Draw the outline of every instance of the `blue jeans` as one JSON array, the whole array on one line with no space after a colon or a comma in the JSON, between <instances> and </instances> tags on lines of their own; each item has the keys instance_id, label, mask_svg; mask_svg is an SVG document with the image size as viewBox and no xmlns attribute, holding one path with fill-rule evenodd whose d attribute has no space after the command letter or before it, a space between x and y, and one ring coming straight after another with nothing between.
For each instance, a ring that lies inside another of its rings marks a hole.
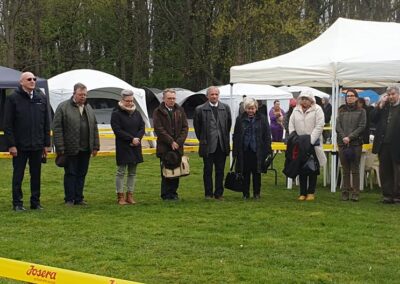
<instances>
[{"instance_id":1,"label":"blue jeans","mask_svg":"<svg viewBox=\"0 0 400 284\"><path fill-rule=\"evenodd\" d=\"M79 152L77 155L67 156L66 163L64 170L65 171L64 178L65 202L71 202L78 203L84 200L83 191L85 180L86 175L88 171L89 161L91 152Z\"/></svg>"}]
</instances>

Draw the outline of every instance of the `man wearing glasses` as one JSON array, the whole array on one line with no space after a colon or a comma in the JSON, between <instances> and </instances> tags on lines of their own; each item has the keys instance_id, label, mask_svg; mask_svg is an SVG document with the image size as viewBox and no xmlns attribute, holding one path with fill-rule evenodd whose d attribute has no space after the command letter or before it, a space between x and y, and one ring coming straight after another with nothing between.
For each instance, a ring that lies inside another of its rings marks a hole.
<instances>
[{"instance_id":1,"label":"man wearing glasses","mask_svg":"<svg viewBox=\"0 0 400 284\"><path fill-rule=\"evenodd\" d=\"M40 202L41 166L42 158L46 158L47 154L46 147L50 147L50 126L48 112L48 107L46 98L39 90L35 90L36 84L36 77L30 72L23 72L20 78L20 86L6 99L5 114L5 135L9 151L13 158L12 196L13 202L13 210L17 211L25 211L23 203L22 183L27 162L29 161L31 195L30 200L30 208L36 210L43 209Z\"/></svg>"},{"instance_id":2,"label":"man wearing glasses","mask_svg":"<svg viewBox=\"0 0 400 284\"><path fill-rule=\"evenodd\" d=\"M87 103L87 87L81 83L74 84L73 96L68 100L61 103L56 110L53 123L54 131L54 142L58 156L65 156L64 175L64 185L65 197L64 199L66 206L81 205L86 205L83 194L85 179L88 171L90 156L95 157L100 147L98 127L93 109Z\"/></svg>"},{"instance_id":3,"label":"man wearing glasses","mask_svg":"<svg viewBox=\"0 0 400 284\"><path fill-rule=\"evenodd\" d=\"M387 88L386 95L382 95L375 109L371 111L371 121L376 123L376 130L372 152L379 155L379 172L382 185L383 203L387 204L400 203L400 127L400 90L398 86L392 86Z\"/></svg>"}]
</instances>

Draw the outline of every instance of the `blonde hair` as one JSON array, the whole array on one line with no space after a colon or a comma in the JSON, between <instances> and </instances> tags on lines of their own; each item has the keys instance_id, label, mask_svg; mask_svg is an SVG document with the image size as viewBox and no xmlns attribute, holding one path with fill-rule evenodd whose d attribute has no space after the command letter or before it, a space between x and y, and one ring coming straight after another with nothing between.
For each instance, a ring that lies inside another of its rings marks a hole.
<instances>
[{"instance_id":1,"label":"blonde hair","mask_svg":"<svg viewBox=\"0 0 400 284\"><path fill-rule=\"evenodd\" d=\"M248 98L246 97L243 104L245 110L249 108L249 107L253 107L254 106L258 111L258 104L257 100L256 100L253 98Z\"/></svg>"}]
</instances>

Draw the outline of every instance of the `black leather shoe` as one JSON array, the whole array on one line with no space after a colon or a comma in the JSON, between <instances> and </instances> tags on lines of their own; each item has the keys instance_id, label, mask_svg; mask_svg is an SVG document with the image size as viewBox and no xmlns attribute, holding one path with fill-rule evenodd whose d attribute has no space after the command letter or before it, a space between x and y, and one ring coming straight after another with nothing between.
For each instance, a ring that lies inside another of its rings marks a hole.
<instances>
[{"instance_id":1,"label":"black leather shoe","mask_svg":"<svg viewBox=\"0 0 400 284\"><path fill-rule=\"evenodd\" d=\"M37 205L35 206L31 206L30 209L35 210L43 210L44 209L41 205Z\"/></svg>"},{"instance_id":2,"label":"black leather shoe","mask_svg":"<svg viewBox=\"0 0 400 284\"><path fill-rule=\"evenodd\" d=\"M20 206L14 206L13 209L14 211L19 212L26 211L26 210L22 205Z\"/></svg>"},{"instance_id":3,"label":"black leather shoe","mask_svg":"<svg viewBox=\"0 0 400 284\"><path fill-rule=\"evenodd\" d=\"M74 202L74 206L75 205L85 206L89 204L84 200L78 202Z\"/></svg>"}]
</instances>

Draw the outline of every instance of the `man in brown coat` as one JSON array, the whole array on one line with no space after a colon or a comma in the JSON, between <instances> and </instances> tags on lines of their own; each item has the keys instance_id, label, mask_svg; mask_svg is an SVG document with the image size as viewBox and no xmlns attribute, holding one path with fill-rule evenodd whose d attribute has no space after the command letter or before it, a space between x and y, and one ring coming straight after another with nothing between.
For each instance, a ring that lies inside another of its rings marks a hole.
<instances>
[{"instance_id":1,"label":"man in brown coat","mask_svg":"<svg viewBox=\"0 0 400 284\"><path fill-rule=\"evenodd\" d=\"M158 108L155 109L153 116L154 129L157 136L157 147L156 154L160 159L161 168L165 154L171 151L175 151L182 155L183 153L184 142L186 139L188 132L188 124L185 112L182 107L175 103L176 99L176 92L172 89L167 89L163 91L163 101ZM179 178L169 179L164 177L161 170L161 198L164 200L178 200L177 190L179 186Z\"/></svg>"}]
</instances>

